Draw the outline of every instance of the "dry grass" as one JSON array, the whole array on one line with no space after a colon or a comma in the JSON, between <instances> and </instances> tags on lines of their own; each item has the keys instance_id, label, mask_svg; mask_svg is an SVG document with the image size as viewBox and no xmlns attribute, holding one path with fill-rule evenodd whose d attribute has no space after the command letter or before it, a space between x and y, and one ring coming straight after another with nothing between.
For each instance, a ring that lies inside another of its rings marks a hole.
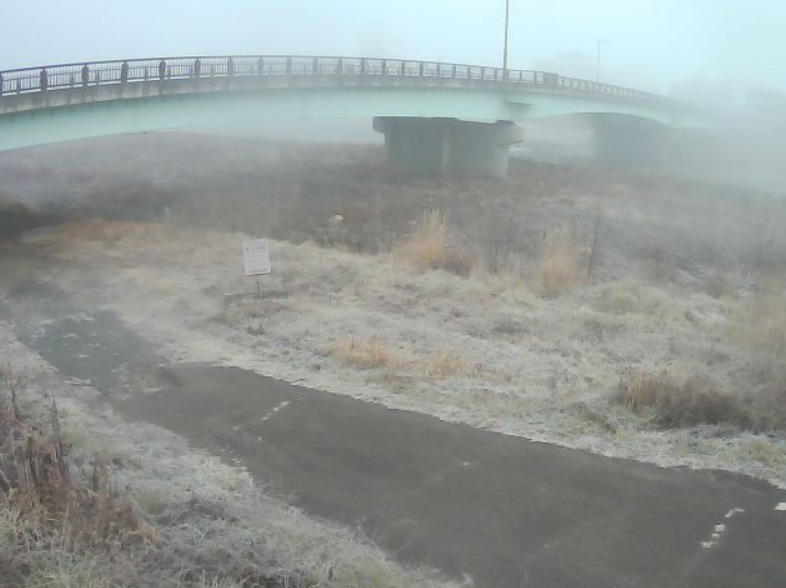
<instances>
[{"instance_id":1,"label":"dry grass","mask_svg":"<svg viewBox=\"0 0 786 588\"><path fill-rule=\"evenodd\" d=\"M717 424L726 423L748 428L752 425L750 414L738 399L708 380L695 377L680 381L668 372L650 373L637 370L629 370L621 376L614 400L623 405L632 412L649 418L654 424L666 428L687 427L703 424Z\"/></svg>"},{"instance_id":2,"label":"dry grass","mask_svg":"<svg viewBox=\"0 0 786 588\"><path fill-rule=\"evenodd\" d=\"M50 582L37 584L34 576L41 571L39 564L42 557L66 559L90 552L103 554L109 559L143 546L152 546L156 541L156 531L145 521L132 499L115 494L110 484L107 461L100 457L93 459L90 475L84 478L73 476L68 459L69 447L62 441L57 407L53 401L49 422L29 423L20 418L16 402L16 387L13 377L6 374L6 387L9 392L4 409L0 411L0 495L0 533L4 540L3 557L10 557L6 570L0 572L2 585L61 585L49 574Z\"/></svg>"},{"instance_id":3,"label":"dry grass","mask_svg":"<svg viewBox=\"0 0 786 588\"><path fill-rule=\"evenodd\" d=\"M567 227L563 226L547 234L543 244L538 268L537 283L539 293L545 297L558 297L572 290L586 279L585 255L579 245L576 235Z\"/></svg>"},{"instance_id":4,"label":"dry grass","mask_svg":"<svg viewBox=\"0 0 786 588\"><path fill-rule=\"evenodd\" d=\"M751 359L759 368L769 381L786 382L786 368L783 364L783 359L786 355L786 286L771 285L756 292L741 305L731 335L741 343Z\"/></svg>"},{"instance_id":5,"label":"dry grass","mask_svg":"<svg viewBox=\"0 0 786 588\"><path fill-rule=\"evenodd\" d=\"M423 212L417 223L415 231L399 248L400 255L408 260L420 269L433 269L442 267L447 255L447 227L445 213L436 209Z\"/></svg>"},{"instance_id":6,"label":"dry grass","mask_svg":"<svg viewBox=\"0 0 786 588\"><path fill-rule=\"evenodd\" d=\"M373 337L368 339L344 338L337 339L330 348L330 353L335 357L347 365L363 369L393 369L402 364L402 358L382 340Z\"/></svg>"},{"instance_id":7,"label":"dry grass","mask_svg":"<svg viewBox=\"0 0 786 588\"><path fill-rule=\"evenodd\" d=\"M445 212L438 210L425 210L418 219L414 233L396 248L395 252L398 257L421 271L432 269L443 269L459 275L468 275L474 265L474 258L466 252L451 245L448 240L448 229Z\"/></svg>"},{"instance_id":8,"label":"dry grass","mask_svg":"<svg viewBox=\"0 0 786 588\"><path fill-rule=\"evenodd\" d=\"M422 370L426 377L430 379L446 379L454 377L467 376L472 376L477 374L477 367L469 363L458 353L451 349L444 349L433 354L423 363Z\"/></svg>"},{"instance_id":9,"label":"dry grass","mask_svg":"<svg viewBox=\"0 0 786 588\"><path fill-rule=\"evenodd\" d=\"M703 424L729 424L746 430L761 431L786 430L786 385L774 385L757 392L735 395L706 378L691 377L680 380L666 371L652 373L630 370L621 376L614 400L632 412L648 418L652 423L665 428L690 427Z\"/></svg>"}]
</instances>

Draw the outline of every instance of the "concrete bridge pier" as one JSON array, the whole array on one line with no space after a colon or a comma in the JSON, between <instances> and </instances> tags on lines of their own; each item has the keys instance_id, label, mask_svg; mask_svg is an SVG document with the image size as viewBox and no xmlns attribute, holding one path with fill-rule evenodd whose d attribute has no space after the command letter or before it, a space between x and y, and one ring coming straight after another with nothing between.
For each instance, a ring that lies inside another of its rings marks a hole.
<instances>
[{"instance_id":1,"label":"concrete bridge pier","mask_svg":"<svg viewBox=\"0 0 786 588\"><path fill-rule=\"evenodd\" d=\"M600 162L613 165L658 167L667 164L670 160L674 138L672 130L666 125L639 117L608 114L610 115L595 115L592 120L594 139L595 159Z\"/></svg>"},{"instance_id":2,"label":"concrete bridge pier","mask_svg":"<svg viewBox=\"0 0 786 588\"><path fill-rule=\"evenodd\" d=\"M374 117L373 122L374 130L384 133L387 158L390 168L409 173L435 175L453 175L502 178L507 175L510 145L520 142L523 136L523 129L510 122L483 123L463 121L451 118L383 117Z\"/></svg>"}]
</instances>

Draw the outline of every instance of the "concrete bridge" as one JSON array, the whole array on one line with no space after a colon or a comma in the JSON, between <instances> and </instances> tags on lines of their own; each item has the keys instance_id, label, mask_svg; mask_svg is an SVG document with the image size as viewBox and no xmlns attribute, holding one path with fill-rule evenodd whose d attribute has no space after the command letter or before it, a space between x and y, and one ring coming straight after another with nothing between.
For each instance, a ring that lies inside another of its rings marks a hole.
<instances>
[{"instance_id":1,"label":"concrete bridge","mask_svg":"<svg viewBox=\"0 0 786 588\"><path fill-rule=\"evenodd\" d=\"M506 173L509 147L522 139L521 121L567 115L585 115L592 118L599 157L609 160L643 160L659 158L667 148L671 129L690 127L697 122L691 109L664 97L627 88L561 76L547 72L419 61L338 57L265 56L195 56L63 64L0 71L0 150L99 136L210 125L215 126L278 119L373 118L374 128L384 134L389 163L395 168L415 172L502 176Z\"/></svg>"}]
</instances>

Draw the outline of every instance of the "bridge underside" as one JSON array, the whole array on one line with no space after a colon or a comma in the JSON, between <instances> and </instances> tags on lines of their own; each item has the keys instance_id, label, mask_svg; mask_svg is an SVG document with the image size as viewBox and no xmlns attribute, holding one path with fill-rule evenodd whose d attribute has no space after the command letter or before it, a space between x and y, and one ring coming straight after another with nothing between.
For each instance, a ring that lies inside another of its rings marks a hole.
<instances>
[{"instance_id":1,"label":"bridge underside","mask_svg":"<svg viewBox=\"0 0 786 588\"><path fill-rule=\"evenodd\" d=\"M596 151L600 160L627 163L655 163L668 145L666 126L677 124L669 112L634 104L525 90L511 91L442 85L423 87L396 86L390 81L376 87L353 85L346 79L341 87L299 87L292 85L270 87L273 81L245 80L187 81L144 82L122 86L100 86L3 97L0 107L0 151L76 139L137 132L258 123L270 120L295 120L374 117L374 127L385 135L388 160L394 169L415 173L502 177L507 173L509 147L522 140L523 130L515 124L530 120L576 114L588 115L595 121Z\"/></svg>"},{"instance_id":2,"label":"bridge underside","mask_svg":"<svg viewBox=\"0 0 786 588\"><path fill-rule=\"evenodd\" d=\"M593 115L592 120L595 159L599 162L616 165L631 166L659 166L668 162L673 147L675 131L667 126L641 118L619 115Z\"/></svg>"},{"instance_id":3,"label":"bridge underside","mask_svg":"<svg viewBox=\"0 0 786 588\"><path fill-rule=\"evenodd\" d=\"M408 173L435 175L460 175L480 177L505 177L507 173L510 146L521 141L523 130L511 122L484 123L463 121L450 118L374 117L373 122L374 130L384 133L387 159L391 168Z\"/></svg>"}]
</instances>

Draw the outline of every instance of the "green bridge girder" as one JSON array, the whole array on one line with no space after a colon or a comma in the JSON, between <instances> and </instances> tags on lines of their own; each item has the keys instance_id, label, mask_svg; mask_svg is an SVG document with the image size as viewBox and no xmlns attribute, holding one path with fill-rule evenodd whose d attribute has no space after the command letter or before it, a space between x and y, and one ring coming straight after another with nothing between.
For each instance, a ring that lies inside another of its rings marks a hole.
<instances>
[{"instance_id":1,"label":"green bridge girder","mask_svg":"<svg viewBox=\"0 0 786 588\"><path fill-rule=\"evenodd\" d=\"M58 90L59 98L52 106L39 97L39 105L24 110L0 112L0 151L51 143L101 136L204 126L217 126L290 119L334 119L368 117L399 117L450 118L479 122L509 121L518 123L534 119L575 114L611 114L641 118L676 128L696 127L701 123L676 110L628 102L554 93L519 91L503 88L419 87L383 87L351 86L345 87L246 88L204 92L151 93L83 101L77 95L70 105L64 102L62 93L81 93L84 89Z\"/></svg>"}]
</instances>

